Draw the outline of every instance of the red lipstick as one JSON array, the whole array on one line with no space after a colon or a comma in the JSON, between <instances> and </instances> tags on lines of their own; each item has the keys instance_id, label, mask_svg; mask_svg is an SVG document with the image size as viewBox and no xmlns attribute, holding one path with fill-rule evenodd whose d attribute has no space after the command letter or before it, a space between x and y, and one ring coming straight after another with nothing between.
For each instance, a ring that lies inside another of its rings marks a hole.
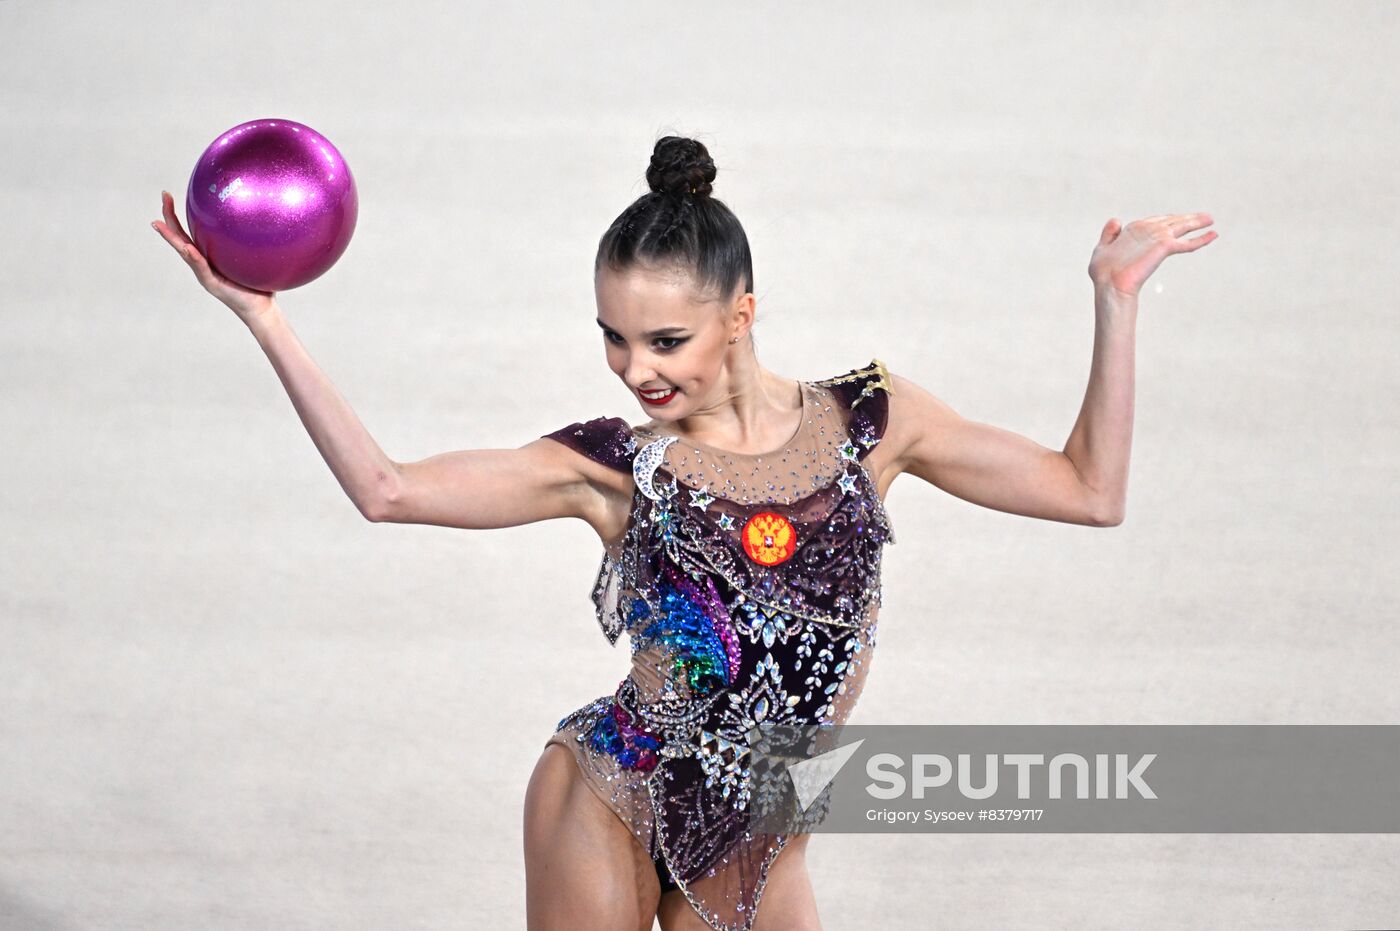
<instances>
[{"instance_id":1,"label":"red lipstick","mask_svg":"<svg viewBox=\"0 0 1400 931\"><path fill-rule=\"evenodd\" d=\"M638 395L646 404L654 406L663 406L671 401L677 393L676 389L672 388L667 394L656 399L645 397L639 390Z\"/></svg>"}]
</instances>

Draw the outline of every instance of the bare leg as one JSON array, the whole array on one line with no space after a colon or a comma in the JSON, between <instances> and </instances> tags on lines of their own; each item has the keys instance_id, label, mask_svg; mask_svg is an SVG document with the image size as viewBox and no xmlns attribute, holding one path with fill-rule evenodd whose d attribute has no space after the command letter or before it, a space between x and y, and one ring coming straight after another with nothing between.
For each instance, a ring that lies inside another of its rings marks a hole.
<instances>
[{"instance_id":1,"label":"bare leg","mask_svg":"<svg viewBox=\"0 0 1400 931\"><path fill-rule=\"evenodd\" d=\"M792 838L775 859L770 869L752 931L821 931L814 894L806 868L805 851L809 835L800 835ZM709 927L697 914L680 891L671 891L662 896L658 916L662 931L709 931Z\"/></svg>"},{"instance_id":2,"label":"bare leg","mask_svg":"<svg viewBox=\"0 0 1400 931\"><path fill-rule=\"evenodd\" d=\"M527 788L524 817L527 926L530 931L624 931L628 929L651 931L660 894L659 881L647 852L613 811L587 787L569 748L553 744L545 747Z\"/></svg>"}]
</instances>

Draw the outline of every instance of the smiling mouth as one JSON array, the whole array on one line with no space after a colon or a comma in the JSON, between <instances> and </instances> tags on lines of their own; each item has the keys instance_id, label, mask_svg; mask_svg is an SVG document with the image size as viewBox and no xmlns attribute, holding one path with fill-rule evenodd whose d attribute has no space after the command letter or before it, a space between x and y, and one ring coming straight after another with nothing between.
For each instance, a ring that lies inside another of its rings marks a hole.
<instances>
[{"instance_id":1,"label":"smiling mouth","mask_svg":"<svg viewBox=\"0 0 1400 931\"><path fill-rule=\"evenodd\" d=\"M669 401L676 393L676 389L672 388L661 391L645 391L639 390L639 394L645 402L655 404L660 404Z\"/></svg>"}]
</instances>

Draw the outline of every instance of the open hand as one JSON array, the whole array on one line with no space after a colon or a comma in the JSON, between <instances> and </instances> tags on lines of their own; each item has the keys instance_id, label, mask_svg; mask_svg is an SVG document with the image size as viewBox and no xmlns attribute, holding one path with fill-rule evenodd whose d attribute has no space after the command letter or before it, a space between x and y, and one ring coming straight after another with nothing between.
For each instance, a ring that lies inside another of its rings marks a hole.
<instances>
[{"instance_id":1,"label":"open hand","mask_svg":"<svg viewBox=\"0 0 1400 931\"><path fill-rule=\"evenodd\" d=\"M250 289L231 281L213 269L185 231L174 211L173 197L167 192L161 191L164 221L153 221L151 225L182 257L191 268L200 284L211 294L233 310L246 323L251 323L258 315L273 307L275 293Z\"/></svg>"},{"instance_id":2,"label":"open hand","mask_svg":"<svg viewBox=\"0 0 1400 931\"><path fill-rule=\"evenodd\" d=\"M1157 215L1131 222L1125 227L1115 218L1108 221L1094 250L1087 271L1097 287L1110 287L1124 296L1136 297L1145 282L1167 256L1177 253L1194 251L1218 238L1218 233L1212 231L1188 240L1180 238L1189 232L1211 225L1214 221L1207 212L1175 215Z\"/></svg>"}]
</instances>

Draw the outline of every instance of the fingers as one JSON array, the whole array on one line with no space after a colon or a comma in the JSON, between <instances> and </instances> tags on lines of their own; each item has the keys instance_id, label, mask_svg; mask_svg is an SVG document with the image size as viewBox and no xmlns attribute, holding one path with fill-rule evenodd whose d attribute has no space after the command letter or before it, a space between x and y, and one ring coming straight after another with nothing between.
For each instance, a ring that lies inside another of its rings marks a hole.
<instances>
[{"instance_id":1,"label":"fingers","mask_svg":"<svg viewBox=\"0 0 1400 931\"><path fill-rule=\"evenodd\" d=\"M1178 235L1181 233L1211 225L1213 220L1209 213L1201 212L1196 213L1165 215L1156 215L1144 218L1138 222L1147 223L1161 223L1167 226L1173 233Z\"/></svg>"},{"instance_id":2,"label":"fingers","mask_svg":"<svg viewBox=\"0 0 1400 931\"><path fill-rule=\"evenodd\" d=\"M164 221L155 221L150 225L199 273L201 265L206 264L203 256L181 225L174 209L173 197L166 191L161 192Z\"/></svg>"},{"instance_id":3,"label":"fingers","mask_svg":"<svg viewBox=\"0 0 1400 931\"><path fill-rule=\"evenodd\" d=\"M1211 225L1213 220L1210 215L1204 212L1191 214L1177 215L1168 218L1168 225L1174 234L1179 235L1185 232Z\"/></svg>"},{"instance_id":4,"label":"fingers","mask_svg":"<svg viewBox=\"0 0 1400 931\"><path fill-rule=\"evenodd\" d=\"M1187 214L1159 215L1144 218L1135 223L1155 229L1154 238L1164 243L1174 252L1190 252L1218 238L1218 233L1213 232L1189 241L1183 241L1180 237L1189 232L1212 225L1214 221L1210 214L1205 212Z\"/></svg>"},{"instance_id":5,"label":"fingers","mask_svg":"<svg viewBox=\"0 0 1400 931\"><path fill-rule=\"evenodd\" d=\"M151 225L171 246L178 253L188 262L193 262L193 257L199 253L196 247L185 237L179 236L172 231L167 224L160 221L153 221Z\"/></svg>"},{"instance_id":6,"label":"fingers","mask_svg":"<svg viewBox=\"0 0 1400 931\"><path fill-rule=\"evenodd\" d=\"M1164 222L1172 224L1192 221L1201 218L1205 218L1207 226L1212 221L1209 213L1203 212L1193 212L1195 213L1154 215L1142 218L1139 222L1147 223Z\"/></svg>"},{"instance_id":7,"label":"fingers","mask_svg":"<svg viewBox=\"0 0 1400 931\"><path fill-rule=\"evenodd\" d=\"M162 204L166 225L174 231L187 242L193 242L184 230L175 212L173 198L167 191L162 191Z\"/></svg>"},{"instance_id":8,"label":"fingers","mask_svg":"<svg viewBox=\"0 0 1400 931\"><path fill-rule=\"evenodd\" d=\"M174 212L173 201L167 192L162 191L162 205L164 217L164 221L154 221L152 225L171 245L179 253L188 260L190 251L196 251L192 239L186 234Z\"/></svg>"},{"instance_id":9,"label":"fingers","mask_svg":"<svg viewBox=\"0 0 1400 931\"><path fill-rule=\"evenodd\" d=\"M1178 251L1183 252L1192 252L1213 241L1218 238L1219 234L1214 231L1210 231L1192 239L1179 241L1179 246Z\"/></svg>"},{"instance_id":10,"label":"fingers","mask_svg":"<svg viewBox=\"0 0 1400 931\"><path fill-rule=\"evenodd\" d=\"M1173 252L1191 252L1215 240L1219 234L1213 230L1189 240L1181 239L1186 233L1212 225L1214 220L1207 212L1175 216L1167 227L1172 237Z\"/></svg>"},{"instance_id":11,"label":"fingers","mask_svg":"<svg viewBox=\"0 0 1400 931\"><path fill-rule=\"evenodd\" d=\"M1110 218L1105 225L1101 233L1099 245L1106 245L1114 240L1121 231L1122 227L1117 218Z\"/></svg>"}]
</instances>

